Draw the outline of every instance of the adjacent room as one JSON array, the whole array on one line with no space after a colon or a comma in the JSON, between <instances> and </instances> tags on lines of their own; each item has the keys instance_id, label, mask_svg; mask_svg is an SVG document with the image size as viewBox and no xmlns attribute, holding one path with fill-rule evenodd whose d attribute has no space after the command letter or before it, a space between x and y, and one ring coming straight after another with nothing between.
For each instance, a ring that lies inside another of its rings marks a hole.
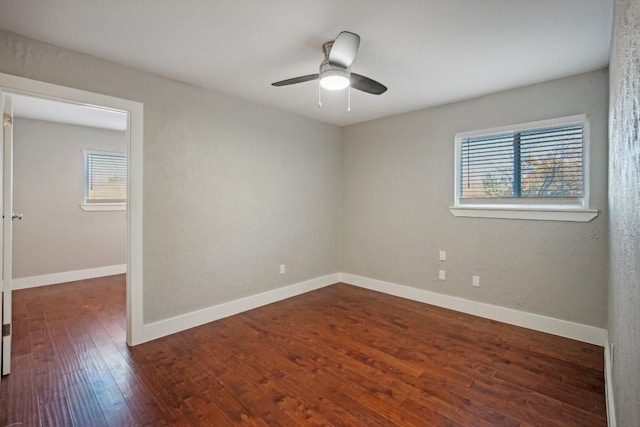
<instances>
[{"instance_id":1,"label":"adjacent room","mask_svg":"<svg viewBox=\"0 0 640 427\"><path fill-rule=\"evenodd\" d=\"M0 425L140 426L145 425L277 426L282 425L414 426L636 425L640 423L640 156L640 0L485 1L365 1L127 2L13 0L0 3L0 87L3 113L2 340L0 392ZM73 109L103 116L99 124L79 121Z\"/></svg>"},{"instance_id":2,"label":"adjacent room","mask_svg":"<svg viewBox=\"0 0 640 427\"><path fill-rule=\"evenodd\" d=\"M125 115L103 110L21 95L13 95L13 204L22 216L13 229L12 286L14 290L124 273L126 272L126 133L127 121Z\"/></svg>"}]
</instances>

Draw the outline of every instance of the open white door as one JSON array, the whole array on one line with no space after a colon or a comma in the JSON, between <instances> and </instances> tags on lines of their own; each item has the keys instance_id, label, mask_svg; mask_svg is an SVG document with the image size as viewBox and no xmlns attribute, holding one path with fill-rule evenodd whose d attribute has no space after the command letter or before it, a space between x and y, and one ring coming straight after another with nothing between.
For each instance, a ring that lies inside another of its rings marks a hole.
<instances>
[{"instance_id":1,"label":"open white door","mask_svg":"<svg viewBox=\"0 0 640 427\"><path fill-rule=\"evenodd\" d=\"M3 91L0 95L3 115L2 148L2 173L3 183L2 187L3 215L2 240L1 250L2 254L2 332L1 371L2 375L10 374L11 361L12 283L12 228L13 214L12 210L13 184L13 112L11 98L9 94Z\"/></svg>"}]
</instances>

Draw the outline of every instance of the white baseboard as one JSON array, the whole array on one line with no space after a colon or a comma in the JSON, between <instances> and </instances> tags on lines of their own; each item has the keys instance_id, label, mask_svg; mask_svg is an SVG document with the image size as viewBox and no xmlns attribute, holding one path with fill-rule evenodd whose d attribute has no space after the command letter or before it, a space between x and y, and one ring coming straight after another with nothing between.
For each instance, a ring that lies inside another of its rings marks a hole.
<instances>
[{"instance_id":1,"label":"white baseboard","mask_svg":"<svg viewBox=\"0 0 640 427\"><path fill-rule=\"evenodd\" d=\"M279 301L337 283L340 277L339 273L335 273L254 295L231 301L149 324L144 324L142 338L138 343L149 341L236 314Z\"/></svg>"},{"instance_id":2,"label":"white baseboard","mask_svg":"<svg viewBox=\"0 0 640 427\"><path fill-rule=\"evenodd\" d=\"M357 286L380 292L474 315L518 326L598 345L605 346L607 342L607 331L604 329L526 312L434 292L346 273L340 273L340 281Z\"/></svg>"},{"instance_id":3,"label":"white baseboard","mask_svg":"<svg viewBox=\"0 0 640 427\"><path fill-rule=\"evenodd\" d=\"M116 265L79 270L56 273L12 279L12 289L15 290L43 286L93 278L127 273L127 264Z\"/></svg>"},{"instance_id":4,"label":"white baseboard","mask_svg":"<svg viewBox=\"0 0 640 427\"><path fill-rule=\"evenodd\" d=\"M614 400L612 377L612 366L613 364L611 348L607 340L604 350L604 358L605 364L604 368L605 384L605 391L606 403L608 426L611 427L617 427Z\"/></svg>"},{"instance_id":5,"label":"white baseboard","mask_svg":"<svg viewBox=\"0 0 640 427\"><path fill-rule=\"evenodd\" d=\"M335 273L262 293L242 298L156 322L144 325L142 336L138 343L142 343L262 306L340 282L346 283L376 291L498 321L601 346L607 346L607 333L605 329L521 311L411 287L346 273Z\"/></svg>"}]
</instances>

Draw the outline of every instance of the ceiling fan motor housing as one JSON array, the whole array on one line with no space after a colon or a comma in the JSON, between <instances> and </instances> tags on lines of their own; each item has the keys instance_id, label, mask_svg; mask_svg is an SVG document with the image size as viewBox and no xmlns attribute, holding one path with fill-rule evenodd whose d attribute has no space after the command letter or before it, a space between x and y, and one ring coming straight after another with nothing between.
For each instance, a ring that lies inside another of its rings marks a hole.
<instances>
[{"instance_id":1,"label":"ceiling fan motor housing","mask_svg":"<svg viewBox=\"0 0 640 427\"><path fill-rule=\"evenodd\" d=\"M333 90L338 90L346 88L349 84L350 80L350 69L338 65L330 64L329 59L329 55L334 42L330 41L323 44L323 50L325 57L319 68L319 77L321 86L326 89Z\"/></svg>"}]
</instances>

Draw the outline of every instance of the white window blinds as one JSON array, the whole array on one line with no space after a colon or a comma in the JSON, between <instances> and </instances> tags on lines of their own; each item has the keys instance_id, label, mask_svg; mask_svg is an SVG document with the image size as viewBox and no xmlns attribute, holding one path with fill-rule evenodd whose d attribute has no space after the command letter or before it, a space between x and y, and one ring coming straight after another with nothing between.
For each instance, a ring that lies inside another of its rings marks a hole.
<instances>
[{"instance_id":1,"label":"white window blinds","mask_svg":"<svg viewBox=\"0 0 640 427\"><path fill-rule=\"evenodd\" d=\"M127 160L126 155L119 153L89 152L85 152L85 204L92 204L117 203L125 203L127 198Z\"/></svg>"},{"instance_id":2,"label":"white window blinds","mask_svg":"<svg viewBox=\"0 0 640 427\"><path fill-rule=\"evenodd\" d=\"M584 196L584 169L583 162L584 152L583 123L573 123L557 126L464 138L460 141L459 160L459 196L463 199L511 198L578 198Z\"/></svg>"}]
</instances>

